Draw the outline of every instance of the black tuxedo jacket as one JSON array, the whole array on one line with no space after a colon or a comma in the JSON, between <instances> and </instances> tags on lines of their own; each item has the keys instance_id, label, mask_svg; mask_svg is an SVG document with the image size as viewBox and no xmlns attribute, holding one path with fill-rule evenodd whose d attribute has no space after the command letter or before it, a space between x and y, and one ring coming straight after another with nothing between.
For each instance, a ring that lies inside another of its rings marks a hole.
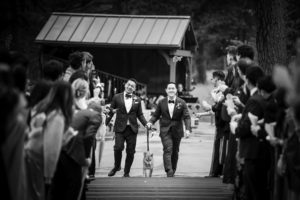
<instances>
[{"instance_id":1,"label":"black tuxedo jacket","mask_svg":"<svg viewBox=\"0 0 300 200\"><path fill-rule=\"evenodd\" d=\"M257 92L251 96L247 102L243 111L241 120L239 122L238 126L236 130L236 136L241 139L240 140L240 149L239 147L241 157L247 159L254 159L265 158L268 147L267 140L266 142L265 138L260 138L253 135L251 131L251 123L249 118L248 115L249 112L257 116L259 120L263 118L264 117L264 113L265 101Z\"/></svg>"},{"instance_id":2,"label":"black tuxedo jacket","mask_svg":"<svg viewBox=\"0 0 300 200\"><path fill-rule=\"evenodd\" d=\"M150 121L153 125L157 120L160 120L160 134L168 134L169 129L172 127L172 133L175 136L179 137L183 137L184 136L182 119L183 120L184 120L186 128L186 129L191 131L191 120L188 109L186 103L182 98L176 97L174 109L172 119L169 113L168 102L168 98L166 97L160 101L159 102L155 111L150 120Z\"/></svg>"},{"instance_id":3,"label":"black tuxedo jacket","mask_svg":"<svg viewBox=\"0 0 300 200\"><path fill-rule=\"evenodd\" d=\"M138 133L138 124L137 119L145 126L147 122L143 114L141 104L141 99L133 94L132 99L132 106L129 112L130 113L127 113L124 99L124 93L119 93L114 96L111 103L110 107L112 110L116 110L116 118L114 126L114 131L119 133L124 131L127 125L127 121L129 120L130 125L134 133ZM114 112L110 112L106 120L106 124L107 126L114 114Z\"/></svg>"}]
</instances>

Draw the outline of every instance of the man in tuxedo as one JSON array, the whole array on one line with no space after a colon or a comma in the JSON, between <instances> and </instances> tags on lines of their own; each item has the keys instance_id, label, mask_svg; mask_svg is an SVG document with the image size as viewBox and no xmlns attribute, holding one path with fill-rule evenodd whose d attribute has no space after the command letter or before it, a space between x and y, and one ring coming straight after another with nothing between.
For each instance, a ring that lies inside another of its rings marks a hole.
<instances>
[{"instance_id":1,"label":"man in tuxedo","mask_svg":"<svg viewBox=\"0 0 300 200\"><path fill-rule=\"evenodd\" d=\"M172 82L168 84L166 89L167 97L166 97L159 101L157 107L148 124L149 128L153 124L158 120L160 120L160 135L163 146L163 150L164 152L163 157L165 170L167 174L167 177L173 177L175 173L177 167L179 148L181 139L184 135L183 126L182 120L184 120L186 129L186 135L189 136L191 128L191 120L187 106L185 101L180 98L176 96L177 91L176 84Z\"/></svg>"},{"instance_id":2,"label":"man in tuxedo","mask_svg":"<svg viewBox=\"0 0 300 200\"><path fill-rule=\"evenodd\" d=\"M114 168L109 172L108 176L114 176L116 172L121 170L121 166L122 152L124 149L124 142L126 142L126 152L127 154L125 164L124 173L124 177L129 177L130 169L133 162L134 158L138 129L138 125L137 118L145 126L147 122L143 114L141 104L141 99L133 94L136 89L136 79L129 79L125 85L125 92L117 94L113 97L110 107L110 112L106 120L106 125L108 125L115 112L116 114L116 118L114 126L115 135L114 158L115 162L114 164Z\"/></svg>"},{"instance_id":3,"label":"man in tuxedo","mask_svg":"<svg viewBox=\"0 0 300 200\"><path fill-rule=\"evenodd\" d=\"M236 129L236 136L240 139L240 143L239 150L240 157L245 159L244 166L243 175L245 183L246 194L249 199L257 200L262 199L268 199L267 186L267 165L269 161L268 156L268 147L265 138L260 138L251 133L251 122L249 117L249 113L257 116L258 120L262 119L264 116L264 111L265 103L263 98L259 93L257 88L257 84L258 80L264 76L264 74L261 68L257 66L253 66L246 70L246 83L248 88L250 92L250 97L248 101L247 101L240 120Z\"/></svg>"}]
</instances>

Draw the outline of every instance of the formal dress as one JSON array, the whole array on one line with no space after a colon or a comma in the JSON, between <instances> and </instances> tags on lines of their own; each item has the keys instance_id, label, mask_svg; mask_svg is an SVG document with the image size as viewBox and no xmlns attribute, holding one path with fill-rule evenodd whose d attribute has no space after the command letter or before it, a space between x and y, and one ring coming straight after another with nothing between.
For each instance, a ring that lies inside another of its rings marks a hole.
<instances>
[{"instance_id":1,"label":"formal dress","mask_svg":"<svg viewBox=\"0 0 300 200\"><path fill-rule=\"evenodd\" d=\"M25 145L25 154L27 174L27 183L29 195L30 199L35 200L41 200L46 199L45 188L45 184L44 179L52 179L54 175L61 148L63 143L63 135L65 128L64 118L61 112L62 111L54 110L47 115L43 113L36 114L31 121L31 130L28 135L28 139ZM43 118L45 119L42 123L37 121ZM38 122L40 124L36 126Z\"/></svg>"},{"instance_id":2,"label":"formal dress","mask_svg":"<svg viewBox=\"0 0 300 200\"><path fill-rule=\"evenodd\" d=\"M184 135L183 126L182 120L184 120L186 130L191 130L191 120L187 106L185 101L178 97L173 101L175 102L170 102L166 96L158 103L157 107L150 120L153 125L157 120L160 120L160 135L163 146L163 152L164 167L166 172L172 171L175 172L177 168L178 156L181 139Z\"/></svg>"},{"instance_id":3,"label":"formal dress","mask_svg":"<svg viewBox=\"0 0 300 200\"><path fill-rule=\"evenodd\" d=\"M234 184L237 174L237 166L236 157L238 145L237 144L237 139L235 135L231 133L229 135L228 144L228 148L224 166L223 175L223 183ZM249 98L250 94L249 90L247 89L246 85L241 85L234 93L234 95L238 97L243 105L244 106L239 105L238 107L237 105L237 113L242 113L245 105ZM222 114L227 117L224 118L229 119L231 119L225 115L228 115L223 113L226 112L227 114L227 108L224 104L222 108Z\"/></svg>"},{"instance_id":4,"label":"formal dress","mask_svg":"<svg viewBox=\"0 0 300 200\"><path fill-rule=\"evenodd\" d=\"M110 121L114 114L116 114L116 117L114 127L115 136L114 155L115 164L114 162L114 168L117 169L121 167L122 152L124 149L124 142L126 142L126 154L127 154L125 162L124 174L129 174L134 158L136 144L136 140L138 131L138 124L137 119L145 126L147 122L143 114L141 103L141 99L134 95L130 95L125 93L120 93L115 95L112 100L110 107L111 111L106 120L106 125L108 125Z\"/></svg>"}]
</instances>

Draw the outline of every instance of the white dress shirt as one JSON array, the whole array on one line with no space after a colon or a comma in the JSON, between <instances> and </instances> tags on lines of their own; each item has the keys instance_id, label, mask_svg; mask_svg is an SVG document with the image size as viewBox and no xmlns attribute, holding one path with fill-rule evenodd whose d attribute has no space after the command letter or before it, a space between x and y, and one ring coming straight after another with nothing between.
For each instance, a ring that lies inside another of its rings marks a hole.
<instances>
[{"instance_id":1,"label":"white dress shirt","mask_svg":"<svg viewBox=\"0 0 300 200\"><path fill-rule=\"evenodd\" d=\"M133 100L132 102L132 97L130 98L126 98L126 94L124 91L124 100L127 113L129 113L132 106ZM127 122L127 125L130 125L129 119Z\"/></svg>"},{"instance_id":2,"label":"white dress shirt","mask_svg":"<svg viewBox=\"0 0 300 200\"><path fill-rule=\"evenodd\" d=\"M173 114L175 106L176 97L172 100L174 100L174 105L173 103L169 103L169 99L170 100L172 99L168 98L168 105L169 113L172 119L173 115Z\"/></svg>"},{"instance_id":3,"label":"white dress shirt","mask_svg":"<svg viewBox=\"0 0 300 200\"><path fill-rule=\"evenodd\" d=\"M132 106L132 97L130 98L126 98L126 93L124 93L124 100L127 113L129 113L130 110Z\"/></svg>"}]
</instances>

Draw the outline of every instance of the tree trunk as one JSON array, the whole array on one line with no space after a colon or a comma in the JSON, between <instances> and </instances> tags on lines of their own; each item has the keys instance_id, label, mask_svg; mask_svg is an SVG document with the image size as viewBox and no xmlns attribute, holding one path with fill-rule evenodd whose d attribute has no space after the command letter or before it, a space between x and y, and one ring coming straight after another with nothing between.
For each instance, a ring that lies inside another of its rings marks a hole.
<instances>
[{"instance_id":1,"label":"tree trunk","mask_svg":"<svg viewBox=\"0 0 300 200\"><path fill-rule=\"evenodd\" d=\"M258 61L260 66L264 69L267 74L271 74L273 69L274 64L287 64L287 45L285 29L285 16L286 8L284 0L257 0L256 10L257 22L257 37L256 44L257 42Z\"/></svg>"}]
</instances>

